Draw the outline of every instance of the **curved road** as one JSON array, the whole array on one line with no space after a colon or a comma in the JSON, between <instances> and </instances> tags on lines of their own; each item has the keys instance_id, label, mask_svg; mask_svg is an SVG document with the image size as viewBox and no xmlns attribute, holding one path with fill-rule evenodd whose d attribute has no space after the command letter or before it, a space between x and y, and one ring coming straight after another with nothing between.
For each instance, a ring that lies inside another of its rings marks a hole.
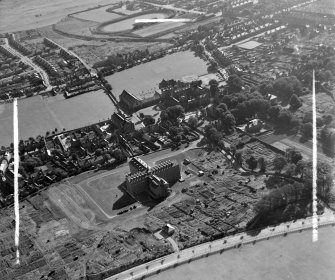
<instances>
[{"instance_id":1,"label":"curved road","mask_svg":"<svg viewBox=\"0 0 335 280\"><path fill-rule=\"evenodd\" d=\"M5 39L5 44L3 45L9 52L18 57L22 60L21 61L30 66L36 71L40 74L44 82L46 87L47 87L46 91L48 91L52 89L52 87L49 80L49 77L45 70L40 67L32 61L29 57L25 56L10 46L7 39Z\"/></svg>"}]
</instances>

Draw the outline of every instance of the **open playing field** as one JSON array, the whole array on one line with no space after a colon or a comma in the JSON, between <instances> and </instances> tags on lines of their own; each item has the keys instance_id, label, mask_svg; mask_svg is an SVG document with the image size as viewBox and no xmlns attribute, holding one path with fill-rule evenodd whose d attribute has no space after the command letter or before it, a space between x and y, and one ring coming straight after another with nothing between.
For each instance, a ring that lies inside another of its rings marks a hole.
<instances>
[{"instance_id":1,"label":"open playing field","mask_svg":"<svg viewBox=\"0 0 335 280\"><path fill-rule=\"evenodd\" d=\"M123 7L112 10L118 13L120 13L126 15L130 15L135 14L141 12L141 9L137 10L127 10L125 5L124 7L123 5Z\"/></svg>"},{"instance_id":2,"label":"open playing field","mask_svg":"<svg viewBox=\"0 0 335 280\"><path fill-rule=\"evenodd\" d=\"M98 22L103 23L101 22L109 21L123 17L120 15L115 13L107 12L108 6L106 6L100 8L82 12L74 15L73 16L80 19Z\"/></svg>"},{"instance_id":3,"label":"open playing field","mask_svg":"<svg viewBox=\"0 0 335 280\"><path fill-rule=\"evenodd\" d=\"M104 26L102 29L105 32L118 32L132 29L136 19L152 19L157 18L162 19L160 18L165 18L169 15L166 13L147 13L149 14L145 14L128 18L124 20L109 24Z\"/></svg>"},{"instance_id":4,"label":"open playing field","mask_svg":"<svg viewBox=\"0 0 335 280\"><path fill-rule=\"evenodd\" d=\"M298 280L308 280L317 279L332 280L335 272L334 262L335 254L335 241L334 237L335 231L335 227L327 227L325 228L319 228L319 238L318 242L312 243L312 230L307 230L300 233L291 233L286 236L262 241L252 245L238 249L233 249L220 254L216 254L209 257L194 261L160 273L148 278L154 280L171 280L175 279L192 280L208 279L215 280L228 279L258 280L262 279L271 280L293 279Z\"/></svg>"},{"instance_id":5,"label":"open playing field","mask_svg":"<svg viewBox=\"0 0 335 280\"><path fill-rule=\"evenodd\" d=\"M110 172L103 173L92 177L79 183L77 186L88 195L86 196L93 201L101 210L107 218L111 218L117 214L121 209L135 202L129 195L123 193L120 187L125 181L125 174L128 170L129 173L129 169L126 165L126 167L118 168Z\"/></svg>"},{"instance_id":6,"label":"open playing field","mask_svg":"<svg viewBox=\"0 0 335 280\"><path fill-rule=\"evenodd\" d=\"M255 48L263 44L252 40L241 44L236 45L241 48L250 50Z\"/></svg>"},{"instance_id":7,"label":"open playing field","mask_svg":"<svg viewBox=\"0 0 335 280\"><path fill-rule=\"evenodd\" d=\"M66 15L100 5L117 3L120 0L51 0L30 0L26 1L18 0L2 0L0 3L0 33L11 32L32 29L41 27L53 24L65 17Z\"/></svg>"},{"instance_id":8,"label":"open playing field","mask_svg":"<svg viewBox=\"0 0 335 280\"><path fill-rule=\"evenodd\" d=\"M119 96L124 89L141 98L144 96L141 92L148 92L158 88L158 84L164 79L174 79L181 80L186 76L195 75L197 76L207 74L207 67L205 62L199 58L195 57L193 53L188 51L171 54L156 60L143 64L134 67L114 74L110 76L106 77L106 79L112 86L114 95Z\"/></svg>"},{"instance_id":9,"label":"open playing field","mask_svg":"<svg viewBox=\"0 0 335 280\"><path fill-rule=\"evenodd\" d=\"M132 33L143 37L151 36L177 27L183 26L186 23L180 22L168 22L164 23L161 23L152 25L145 28L140 29Z\"/></svg>"},{"instance_id":10,"label":"open playing field","mask_svg":"<svg viewBox=\"0 0 335 280\"><path fill-rule=\"evenodd\" d=\"M59 96L44 98L40 96L36 96L20 100L18 101L19 123L19 139L26 139L40 135L44 135L47 131L52 132L56 127L60 132L64 128L68 130L85 126L108 119L114 112L115 108L112 102L102 90L87 93L68 99L64 99L63 96ZM9 145L13 140L13 106L11 102L6 104L0 104L0 145Z\"/></svg>"}]
</instances>

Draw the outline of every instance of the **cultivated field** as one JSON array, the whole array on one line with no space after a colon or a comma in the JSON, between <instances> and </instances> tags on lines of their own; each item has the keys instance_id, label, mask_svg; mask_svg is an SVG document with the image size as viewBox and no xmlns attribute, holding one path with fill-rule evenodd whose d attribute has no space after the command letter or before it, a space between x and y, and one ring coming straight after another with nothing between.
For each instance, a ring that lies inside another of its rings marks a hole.
<instances>
[{"instance_id":1,"label":"cultivated field","mask_svg":"<svg viewBox=\"0 0 335 280\"><path fill-rule=\"evenodd\" d=\"M63 0L46 1L44 0L31 0L27 1L17 0L2 0L0 3L0 33L11 32L32 29L41 27L53 24L60 20L68 14L94 7L98 5L118 3L120 0L71 0L73 1Z\"/></svg>"},{"instance_id":2,"label":"cultivated field","mask_svg":"<svg viewBox=\"0 0 335 280\"><path fill-rule=\"evenodd\" d=\"M229 279L246 279L250 280L269 279L275 280L288 279L304 280L307 279L321 279L328 280L332 279L335 272L333 261L335 257L335 240L333 237L335 233L335 227L319 228L319 238L318 242L312 243L312 231L308 230L298 233L289 234L285 237L280 237L260 242L256 244L227 251L222 254L216 254L207 258L203 258L178 267L148 278L154 280L165 280L180 279L191 280L210 279L214 280Z\"/></svg>"},{"instance_id":3,"label":"cultivated field","mask_svg":"<svg viewBox=\"0 0 335 280\"><path fill-rule=\"evenodd\" d=\"M158 84L164 79L174 79L181 80L186 76L194 75L199 76L207 73L207 67L205 62L199 58L194 56L192 52L187 51L185 52L180 52L143 64L134 67L114 74L105 78L113 86L113 93L118 97L124 89L135 95L143 97L144 94L140 92L148 92L158 88Z\"/></svg>"},{"instance_id":4,"label":"cultivated field","mask_svg":"<svg viewBox=\"0 0 335 280\"><path fill-rule=\"evenodd\" d=\"M123 17L120 15L115 13L107 12L108 6L106 6L100 8L82 12L74 15L73 16L80 19L98 22L101 23L107 21L109 21Z\"/></svg>"},{"instance_id":5,"label":"cultivated field","mask_svg":"<svg viewBox=\"0 0 335 280\"><path fill-rule=\"evenodd\" d=\"M87 93L68 99L64 99L63 96L58 96L46 98L38 96L23 99L18 101L19 123L19 139L26 139L40 135L44 135L47 131L52 132L56 127L60 132L64 128L68 130L85 126L108 119L114 112L115 108L112 102L102 90ZM13 137L13 106L10 102L6 104L0 104L0 144L5 146L11 144Z\"/></svg>"}]
</instances>

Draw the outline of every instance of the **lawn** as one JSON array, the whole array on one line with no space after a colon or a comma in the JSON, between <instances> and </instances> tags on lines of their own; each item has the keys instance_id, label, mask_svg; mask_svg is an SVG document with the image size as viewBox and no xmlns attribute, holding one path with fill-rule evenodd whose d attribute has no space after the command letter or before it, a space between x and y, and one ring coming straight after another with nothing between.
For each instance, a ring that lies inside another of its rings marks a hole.
<instances>
[{"instance_id":1,"label":"lawn","mask_svg":"<svg viewBox=\"0 0 335 280\"><path fill-rule=\"evenodd\" d=\"M51 132L56 128L60 131L64 128L68 130L85 126L108 119L114 112L115 108L112 102L102 90L99 90L68 99L64 99L61 95L53 97L45 98L40 96L36 96L20 100L18 101L19 123L19 139L26 139L40 135L44 135L47 131ZM0 145L9 145L13 140L13 106L11 102L6 104L0 104Z\"/></svg>"},{"instance_id":2,"label":"lawn","mask_svg":"<svg viewBox=\"0 0 335 280\"><path fill-rule=\"evenodd\" d=\"M102 30L105 32L118 32L132 29L136 19L151 19L158 18L160 19L165 18L169 15L165 13L147 13L149 14L145 14L128 18L124 20L109 24L102 27Z\"/></svg>"},{"instance_id":3,"label":"lawn","mask_svg":"<svg viewBox=\"0 0 335 280\"><path fill-rule=\"evenodd\" d=\"M174 79L181 80L185 77L192 75L198 76L207 74L207 67L205 62L199 58L194 56L192 52L187 51L171 54L159 59L148 62L114 74L105 78L112 86L114 95L119 96L124 89L133 94L142 98L143 98L145 92L149 92L152 94L153 89L158 89L158 84L163 80Z\"/></svg>"},{"instance_id":4,"label":"lawn","mask_svg":"<svg viewBox=\"0 0 335 280\"><path fill-rule=\"evenodd\" d=\"M125 168L114 171L97 175L84 181L79 184L80 188L93 200L98 207L102 209L106 216L110 217L116 215L120 210L122 208L134 203L134 200L128 195L122 192L120 186L124 183L125 179Z\"/></svg>"},{"instance_id":5,"label":"lawn","mask_svg":"<svg viewBox=\"0 0 335 280\"><path fill-rule=\"evenodd\" d=\"M145 28L140 29L134 32L133 33L140 36L145 37L154 35L177 27L183 26L186 23L180 22L168 22L164 23L161 23L152 25Z\"/></svg>"}]
</instances>

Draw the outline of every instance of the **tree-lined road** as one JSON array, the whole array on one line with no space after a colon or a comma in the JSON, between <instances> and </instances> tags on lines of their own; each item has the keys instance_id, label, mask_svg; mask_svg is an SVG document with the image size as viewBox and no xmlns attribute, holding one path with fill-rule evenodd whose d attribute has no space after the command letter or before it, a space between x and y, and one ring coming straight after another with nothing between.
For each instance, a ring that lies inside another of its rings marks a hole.
<instances>
[{"instance_id":1,"label":"tree-lined road","mask_svg":"<svg viewBox=\"0 0 335 280\"><path fill-rule=\"evenodd\" d=\"M166 256L158 259L138 266L108 278L108 280L123 280L138 279L143 277L152 275L173 267L176 265L180 265L196 259L226 250L239 247L245 245L253 244L259 241L281 236L291 233L313 228L312 217L305 219L301 219L294 222L287 222L274 227L269 227L263 230L256 236L251 236L246 233L242 233L211 242L198 245ZM319 217L319 226L335 225L335 214L329 211L327 213ZM311 241L312 239L312 231L311 233Z\"/></svg>"}]
</instances>

